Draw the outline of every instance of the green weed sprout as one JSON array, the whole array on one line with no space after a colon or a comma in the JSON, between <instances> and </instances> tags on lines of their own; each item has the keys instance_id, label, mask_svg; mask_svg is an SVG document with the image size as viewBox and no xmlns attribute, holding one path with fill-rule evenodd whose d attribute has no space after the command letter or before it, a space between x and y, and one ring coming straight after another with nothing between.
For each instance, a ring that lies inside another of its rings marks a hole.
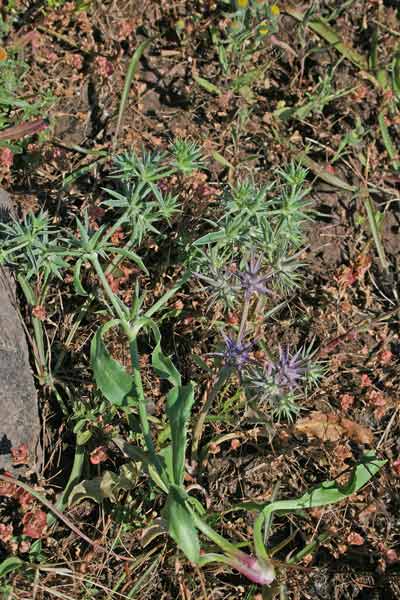
<instances>
[{"instance_id":1,"label":"green weed sprout","mask_svg":"<svg viewBox=\"0 0 400 600\"><path fill-rule=\"evenodd\" d=\"M0 61L0 132L12 125L28 121L34 118L43 116L54 101L54 97L49 90L42 89L37 95L37 100L34 102L29 102L24 99L24 83L25 77L29 70L29 66L22 58L21 50L8 46L6 51L2 46L1 42L3 35L7 30L7 25L0 20L0 48L1 52ZM3 138L0 142L0 147L7 147L15 154L21 153L23 142L11 142Z\"/></svg>"},{"instance_id":2,"label":"green weed sprout","mask_svg":"<svg viewBox=\"0 0 400 600\"><path fill-rule=\"evenodd\" d=\"M236 0L232 2L228 1L222 2L231 10L223 13L224 21L224 27L212 27L210 31L211 40L217 52L223 75L229 79L229 87L236 92L241 93L246 97L250 98L248 88L260 78L262 70L250 68L253 55L265 42L265 38L277 32L280 11L278 5L254 0ZM207 89L206 85L202 86Z\"/></svg>"}]
</instances>

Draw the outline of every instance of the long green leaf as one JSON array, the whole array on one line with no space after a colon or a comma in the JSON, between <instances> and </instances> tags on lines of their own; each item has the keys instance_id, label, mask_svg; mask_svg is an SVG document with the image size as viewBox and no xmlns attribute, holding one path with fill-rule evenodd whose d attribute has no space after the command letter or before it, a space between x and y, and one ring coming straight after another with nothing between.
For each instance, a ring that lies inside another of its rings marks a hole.
<instances>
[{"instance_id":1,"label":"long green leaf","mask_svg":"<svg viewBox=\"0 0 400 600\"><path fill-rule=\"evenodd\" d=\"M226 235L225 231L224 230L220 230L218 231L209 233L196 240L193 245L198 246L208 244L217 241L225 239Z\"/></svg>"},{"instance_id":2,"label":"long green leaf","mask_svg":"<svg viewBox=\"0 0 400 600\"><path fill-rule=\"evenodd\" d=\"M400 100L400 50L398 49L395 56L393 60L392 73L392 84L394 93L397 99Z\"/></svg>"},{"instance_id":3,"label":"long green leaf","mask_svg":"<svg viewBox=\"0 0 400 600\"><path fill-rule=\"evenodd\" d=\"M385 119L385 112L381 111L378 116L378 121L383 141L387 152L391 160L393 167L396 171L400 170L400 162L398 159L399 153L394 145L387 126Z\"/></svg>"},{"instance_id":4,"label":"long green leaf","mask_svg":"<svg viewBox=\"0 0 400 600\"><path fill-rule=\"evenodd\" d=\"M324 482L310 492L307 492L299 498L287 500L279 500L259 506L261 511L255 522L254 529L254 540L257 551L264 555L266 550L262 548L262 529L266 519L274 512L278 511L289 512L319 507L340 502L359 490L378 472L387 461L376 459L372 452L367 452L360 463L354 468L352 476L347 484L342 486L335 480Z\"/></svg>"},{"instance_id":5,"label":"long green leaf","mask_svg":"<svg viewBox=\"0 0 400 600\"><path fill-rule=\"evenodd\" d=\"M222 91L215 85L207 80L201 77L195 75L193 78L194 80L197 84L208 92L217 95L221 95Z\"/></svg>"},{"instance_id":6,"label":"long green leaf","mask_svg":"<svg viewBox=\"0 0 400 600\"><path fill-rule=\"evenodd\" d=\"M380 460L375 457L372 452L367 452L360 463L354 469L348 483L342 486L335 480L327 481L322 483L311 491L306 493L299 498L287 500L280 500L269 503L257 505L266 515L279 510L286 511L300 510L319 507L339 502L347 498L351 495L359 490L386 464L387 460Z\"/></svg>"},{"instance_id":7,"label":"long green leaf","mask_svg":"<svg viewBox=\"0 0 400 600\"><path fill-rule=\"evenodd\" d=\"M6 575L19 569L24 563L22 560L17 557L14 556L10 556L4 560L0 563L0 578L4 577Z\"/></svg>"},{"instance_id":8,"label":"long green leaf","mask_svg":"<svg viewBox=\"0 0 400 600\"><path fill-rule=\"evenodd\" d=\"M164 516L167 520L169 533L178 546L189 560L194 563L198 562L200 555L200 545L196 527L193 521L191 514L187 508L182 494L180 490L177 486L171 485L168 497L164 512Z\"/></svg>"},{"instance_id":9,"label":"long green leaf","mask_svg":"<svg viewBox=\"0 0 400 600\"><path fill-rule=\"evenodd\" d=\"M343 56L349 60L360 69L364 70L368 70L368 62L363 55L359 53L353 48L345 44L344 42L332 27L325 21L321 18L313 18L305 20L305 15L295 8L285 7L285 12L297 20L302 22L335 48Z\"/></svg>"},{"instance_id":10,"label":"long green leaf","mask_svg":"<svg viewBox=\"0 0 400 600\"><path fill-rule=\"evenodd\" d=\"M131 59L126 76L120 103L117 123L113 140L113 149L115 150L117 144L122 122L123 116L128 99L130 88L138 66L139 61L144 52L151 42L151 40L146 40L141 43L135 51Z\"/></svg>"},{"instance_id":11,"label":"long green leaf","mask_svg":"<svg viewBox=\"0 0 400 600\"><path fill-rule=\"evenodd\" d=\"M152 365L155 370L157 374L160 378L168 380L173 386L179 387L181 384L181 377L179 372L176 368L171 359L162 352L161 346L161 342L159 340L152 353Z\"/></svg>"},{"instance_id":12,"label":"long green leaf","mask_svg":"<svg viewBox=\"0 0 400 600\"><path fill-rule=\"evenodd\" d=\"M366 208L368 220L371 231L377 251L383 270L387 270L389 265L385 252L380 233L379 228L376 217L376 211L373 205L373 202L366 188L362 188L360 192L360 196L364 203Z\"/></svg>"},{"instance_id":13,"label":"long green leaf","mask_svg":"<svg viewBox=\"0 0 400 600\"><path fill-rule=\"evenodd\" d=\"M167 395L167 413L171 429L172 448L174 479L177 486L182 485L184 475L185 457L187 438L187 428L194 400L194 387L191 382L187 385L173 388Z\"/></svg>"},{"instance_id":14,"label":"long green leaf","mask_svg":"<svg viewBox=\"0 0 400 600\"><path fill-rule=\"evenodd\" d=\"M351 192L355 192L356 188L350 185L335 175L330 173L313 160L303 152L302 152L296 156L296 159L302 164L308 168L313 174L329 184L340 189Z\"/></svg>"},{"instance_id":15,"label":"long green leaf","mask_svg":"<svg viewBox=\"0 0 400 600\"><path fill-rule=\"evenodd\" d=\"M88 294L84 288L83 287L81 280L81 269L83 260L79 258L74 267L73 274L73 283L75 291L77 295L84 296L88 296Z\"/></svg>"},{"instance_id":16,"label":"long green leaf","mask_svg":"<svg viewBox=\"0 0 400 600\"><path fill-rule=\"evenodd\" d=\"M105 397L113 404L117 406L132 406L136 401L133 380L132 376L128 374L123 366L117 361L111 357L103 341L102 337L108 328L119 323L118 319L107 323L102 327L98 329L91 343L91 364L97 385Z\"/></svg>"}]
</instances>

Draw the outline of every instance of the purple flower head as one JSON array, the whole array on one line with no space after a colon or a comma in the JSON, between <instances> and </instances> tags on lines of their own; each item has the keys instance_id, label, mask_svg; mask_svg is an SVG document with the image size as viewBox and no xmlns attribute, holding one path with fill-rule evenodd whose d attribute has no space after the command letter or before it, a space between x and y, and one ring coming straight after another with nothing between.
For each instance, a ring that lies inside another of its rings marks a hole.
<instances>
[{"instance_id":1,"label":"purple flower head","mask_svg":"<svg viewBox=\"0 0 400 600\"><path fill-rule=\"evenodd\" d=\"M232 558L231 565L233 567L251 581L259 585L269 585L275 580L275 573L273 564L251 555L249 555L239 550Z\"/></svg>"},{"instance_id":2,"label":"purple flower head","mask_svg":"<svg viewBox=\"0 0 400 600\"><path fill-rule=\"evenodd\" d=\"M240 370L247 364L250 362L249 353L254 345L251 343L247 343L247 344L233 340L232 338L222 333L225 343L225 349L222 355L225 361L226 365L234 367Z\"/></svg>"},{"instance_id":3,"label":"purple flower head","mask_svg":"<svg viewBox=\"0 0 400 600\"><path fill-rule=\"evenodd\" d=\"M270 292L264 283L271 278L271 275L263 275L260 271L262 257L260 256L257 260L253 254L248 264L246 270L239 272L235 275L239 278L241 286L244 291L247 298L250 298L252 294L270 294Z\"/></svg>"},{"instance_id":4,"label":"purple flower head","mask_svg":"<svg viewBox=\"0 0 400 600\"><path fill-rule=\"evenodd\" d=\"M279 360L274 364L268 367L269 371L273 375L275 383L279 386L285 387L292 389L296 387L301 379L307 371L307 367L303 358L300 349L295 355L290 355L288 348L284 349L280 347L279 352Z\"/></svg>"}]
</instances>

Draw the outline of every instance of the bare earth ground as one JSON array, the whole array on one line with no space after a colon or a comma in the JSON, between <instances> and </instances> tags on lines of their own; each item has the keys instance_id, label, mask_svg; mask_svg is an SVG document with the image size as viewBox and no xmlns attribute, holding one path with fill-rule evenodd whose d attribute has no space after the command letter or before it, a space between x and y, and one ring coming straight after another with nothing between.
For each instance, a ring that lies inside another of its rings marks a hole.
<instances>
[{"instance_id":1,"label":"bare earth ground","mask_svg":"<svg viewBox=\"0 0 400 600\"><path fill-rule=\"evenodd\" d=\"M44 8L43 3L17 1L18 16L6 42L10 44L28 32L35 32L34 40L23 49L30 68L27 81L33 95L44 85L56 94L45 141L32 138L3 181L23 212L43 207L65 224L86 208L93 210L101 199L110 161L99 161L78 178L78 170L95 161L94 150L111 150L127 65L138 44L149 36L153 40L142 59L130 93L116 152L132 147L162 149L176 136L192 138L201 144L211 168L206 182L194 179L187 188L186 220L192 227L209 214L205 184L212 186L217 198L228 180L252 174L257 181L267 180L305 149L322 172L335 175L351 186L373 185L372 201L384 218L380 235L389 267L383 268L372 237L362 194L341 189L309 169L310 197L319 217L309 228L304 287L298 291L291 307L267 330L271 342L298 343L314 334L330 369L319 388L307 397L301 418L316 414L311 431L281 422L272 434L253 424L240 403L226 409L226 417L208 424L206 438L215 441L229 433L241 440L238 448L228 442L216 443L193 482L202 488L209 512L223 513L231 504L246 500L267 501L279 480L279 498L295 497L317 482L337 477L369 447L388 460L384 469L351 502L308 512L295 537L301 546L323 530L333 534L313 558L297 568L282 570L290 599L400 599L400 519L399 419L400 347L397 305L399 246L399 174L385 148L377 121L386 93L310 28L301 26L282 5L277 44L268 39L253 58L254 65L267 65L262 77L255 82L251 98L227 91L209 35L209 27L223 19L215 1L117 1L91 2L80 11L70 1L57 9ZM84 500L68 511L69 518L87 535L109 545L119 529L127 552L139 557L136 563L124 565L97 554L63 524L50 528L42 540L42 562L49 566L34 579L19 573L12 576L13 598L63 598L221 599L262 598L241 575L217 568L193 569L165 537L143 548L140 543L144 526L162 506L146 499L145 482L138 482L138 496L124 509L123 502L113 508ZM326 18L336 14L330 24L347 44L368 58L374 30L378 30L380 64L390 65L399 43L400 25L395 2L318 0L313 9ZM53 499L51 485L65 486L74 452L73 422L64 421L55 401L42 390L41 397L47 465L38 484ZM206 325L209 319L193 284L178 296L185 308L174 324L172 347L186 376L196 377L196 368L187 357L194 349L199 355L210 351ZM280 120L274 113L281 106L302 106L315 92L318 82L335 65L332 88L352 90L320 109L318 103L305 119ZM92 323L82 324L70 352L66 378L76 378L83 395L90 393L91 378L85 360ZM55 337L54 348L62 348L70 328L72 290L70 282L65 282L62 306L49 307L49 329ZM164 270L163 251L149 247L155 271L142 283L156 295L177 273ZM344 136L354 130L356 122L362 123L363 135L332 165L332 160ZM346 417L355 425L332 436L318 420L320 412L334 420ZM249 534L251 523L225 515L225 533L238 538ZM296 529L296 515L275 520L277 542ZM193 81L197 74L225 90L220 97L209 93ZM110 445L108 462L97 467L116 470L123 460L117 448ZM394 145L398 148L400 121L398 114L387 119ZM8 504L0 504L4 523L13 518ZM114 355L123 360L122 344L115 339ZM212 157L216 151L232 166L228 169ZM0 541L0 558L8 556L11 549ZM176 34L177 20L184 20L183 32ZM27 554L16 547L11 551L25 559ZM160 408L160 393L155 390L154 403ZM73 576L63 576L62 567L69 568ZM130 520L123 519L122 510L129 510ZM295 6L304 12L312 3ZM127 292L135 280L125 282Z\"/></svg>"}]
</instances>

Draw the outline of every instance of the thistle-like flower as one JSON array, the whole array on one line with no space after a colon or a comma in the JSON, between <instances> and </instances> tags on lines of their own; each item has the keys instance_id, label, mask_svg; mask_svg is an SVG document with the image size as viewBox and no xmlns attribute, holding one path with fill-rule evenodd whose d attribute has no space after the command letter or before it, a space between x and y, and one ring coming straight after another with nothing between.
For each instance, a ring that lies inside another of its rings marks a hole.
<instances>
[{"instance_id":1,"label":"thistle-like flower","mask_svg":"<svg viewBox=\"0 0 400 600\"><path fill-rule=\"evenodd\" d=\"M295 401L298 396L295 392L295 388L297 388L306 375L308 370L308 362L301 350L292 356L287 349L280 348L279 355L279 359L275 362L269 362L262 368L255 368L247 370L246 377L244 383L251 397L259 402L267 402L273 414L279 419L283 417L290 420L300 411Z\"/></svg>"},{"instance_id":2,"label":"thistle-like flower","mask_svg":"<svg viewBox=\"0 0 400 600\"><path fill-rule=\"evenodd\" d=\"M232 366L240 370L246 365L248 364L250 360L249 353L254 345L251 343L247 343L247 344L234 340L228 336L227 337L224 333L223 336L225 343L225 350L223 354L225 362L228 366Z\"/></svg>"},{"instance_id":3,"label":"thistle-like flower","mask_svg":"<svg viewBox=\"0 0 400 600\"><path fill-rule=\"evenodd\" d=\"M225 344L225 348L223 352L214 353L210 356L218 356L222 357L226 366L235 368L240 371L251 362L250 356L250 352L253 347L253 343L243 343L240 341L236 341L232 338L222 333Z\"/></svg>"},{"instance_id":4,"label":"thistle-like flower","mask_svg":"<svg viewBox=\"0 0 400 600\"><path fill-rule=\"evenodd\" d=\"M272 277L272 273L267 275L261 273L261 266L262 258L261 256L257 259L252 255L246 269L243 271L239 271L236 275L240 281L241 287L245 294L246 299L248 299L254 294L270 294L270 292L264 283Z\"/></svg>"},{"instance_id":5,"label":"thistle-like flower","mask_svg":"<svg viewBox=\"0 0 400 600\"><path fill-rule=\"evenodd\" d=\"M300 349L295 355L290 355L288 348L284 349L280 347L279 352L279 359L275 364L270 367L275 383L279 386L288 388L291 390L298 386L300 380L303 378L307 371L307 365L302 355L302 351Z\"/></svg>"}]
</instances>

